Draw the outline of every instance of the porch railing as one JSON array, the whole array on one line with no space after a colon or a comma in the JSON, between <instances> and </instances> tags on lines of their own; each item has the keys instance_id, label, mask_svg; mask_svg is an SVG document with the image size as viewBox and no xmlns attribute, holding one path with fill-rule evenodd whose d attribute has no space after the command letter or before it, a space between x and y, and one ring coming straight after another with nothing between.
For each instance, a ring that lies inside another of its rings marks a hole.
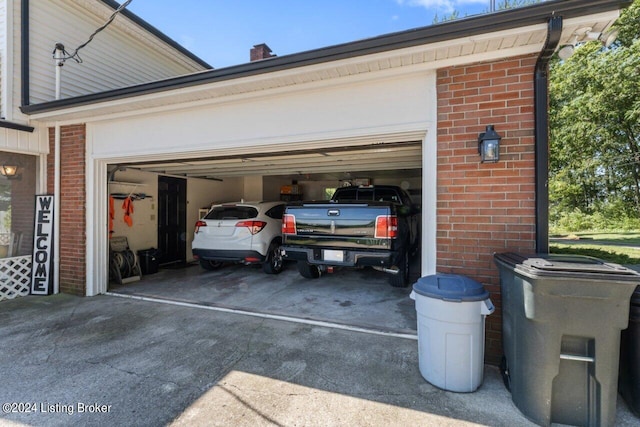
<instances>
[{"instance_id":1,"label":"porch railing","mask_svg":"<svg viewBox=\"0 0 640 427\"><path fill-rule=\"evenodd\" d=\"M7 258L0 258L0 301L17 298L18 297L29 295L31 277L32 255L27 256L23 256Z\"/></svg>"}]
</instances>

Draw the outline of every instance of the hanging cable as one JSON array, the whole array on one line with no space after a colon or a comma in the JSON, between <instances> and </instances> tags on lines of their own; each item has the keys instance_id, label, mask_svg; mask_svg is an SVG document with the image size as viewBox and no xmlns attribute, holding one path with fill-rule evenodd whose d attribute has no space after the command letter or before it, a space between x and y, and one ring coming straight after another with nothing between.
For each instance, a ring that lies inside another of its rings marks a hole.
<instances>
[{"instance_id":1,"label":"hanging cable","mask_svg":"<svg viewBox=\"0 0 640 427\"><path fill-rule=\"evenodd\" d=\"M86 42L77 47L73 53L69 54L60 43L61 49L63 56L59 57L55 56L56 52L59 48L58 43L53 51L54 59L58 60L61 66L67 59L72 59L78 63L83 63L82 59L78 53L81 49L85 47L93 40L96 35L102 31L109 25L112 23L116 16L132 2L132 0L127 0L119 6L112 14L106 22L92 33Z\"/></svg>"}]
</instances>

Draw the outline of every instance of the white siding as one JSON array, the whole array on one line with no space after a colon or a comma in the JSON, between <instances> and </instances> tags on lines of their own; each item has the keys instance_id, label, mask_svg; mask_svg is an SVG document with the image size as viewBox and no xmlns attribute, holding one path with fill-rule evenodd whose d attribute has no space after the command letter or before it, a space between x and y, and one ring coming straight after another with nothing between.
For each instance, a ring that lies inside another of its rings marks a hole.
<instances>
[{"instance_id":1,"label":"white siding","mask_svg":"<svg viewBox=\"0 0 640 427\"><path fill-rule=\"evenodd\" d=\"M19 108L21 101L21 79L20 74L21 66L20 62L21 54L21 27L20 23L21 11L21 0L6 0L7 12L12 14L12 16L7 16L7 20L13 21L13 25L7 26L7 50L12 49L11 62L7 68L11 67L11 80L6 83L7 90L11 90L13 95L11 102L7 102L7 109L13 110L8 113L7 119L21 123L27 123L28 117L22 114Z\"/></svg>"},{"instance_id":2,"label":"white siding","mask_svg":"<svg viewBox=\"0 0 640 427\"><path fill-rule=\"evenodd\" d=\"M7 109L6 100L7 89L4 85L6 82L5 74L7 73L7 48L6 44L7 40L7 13L6 0L0 0L0 117L6 117L6 113Z\"/></svg>"},{"instance_id":3,"label":"white siding","mask_svg":"<svg viewBox=\"0 0 640 427\"><path fill-rule=\"evenodd\" d=\"M8 151L26 154L46 154L48 151L48 146L46 138L46 129L42 130L36 129L33 133L0 127L0 151Z\"/></svg>"},{"instance_id":4,"label":"white siding","mask_svg":"<svg viewBox=\"0 0 640 427\"><path fill-rule=\"evenodd\" d=\"M157 43L153 44L133 36L132 24L124 17L118 16L112 24L96 36L93 41L79 52L84 63L79 64L69 59L62 68L61 90L63 98L99 92L190 73L201 69L202 67L180 55L168 54L169 48ZM99 16L85 8L81 7L81 2L70 0L49 0L45 1L31 1L30 12L30 104L54 100L55 91L55 68L52 52L56 43L62 43L68 52L72 52L80 45L85 42L94 31L102 25L113 11L104 5L104 16ZM19 38L15 38L15 43L19 43Z\"/></svg>"}]
</instances>

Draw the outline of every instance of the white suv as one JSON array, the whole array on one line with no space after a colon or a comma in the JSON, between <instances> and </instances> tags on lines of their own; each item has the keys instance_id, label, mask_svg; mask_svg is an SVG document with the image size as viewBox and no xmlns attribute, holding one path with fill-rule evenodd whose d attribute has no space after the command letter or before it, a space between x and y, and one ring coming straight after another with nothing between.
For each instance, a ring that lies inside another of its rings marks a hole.
<instances>
[{"instance_id":1,"label":"white suv","mask_svg":"<svg viewBox=\"0 0 640 427\"><path fill-rule=\"evenodd\" d=\"M194 258L198 260L203 268L209 270L217 269L225 262L232 262L246 264L261 263L264 271L269 274L279 274L284 266L280 249L282 241L282 219L285 207L285 202L239 202L214 205L204 218L196 222L192 251Z\"/></svg>"}]
</instances>

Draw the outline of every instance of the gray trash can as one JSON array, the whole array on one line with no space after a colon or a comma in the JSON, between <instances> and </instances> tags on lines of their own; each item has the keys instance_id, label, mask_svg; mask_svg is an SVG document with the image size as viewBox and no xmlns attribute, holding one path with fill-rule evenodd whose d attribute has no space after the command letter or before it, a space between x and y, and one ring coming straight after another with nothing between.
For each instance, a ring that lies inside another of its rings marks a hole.
<instances>
[{"instance_id":1,"label":"gray trash can","mask_svg":"<svg viewBox=\"0 0 640 427\"><path fill-rule=\"evenodd\" d=\"M483 378L484 359L485 317L493 312L494 308L489 298L489 294L480 283L464 276L447 274L436 274L421 278L414 284L411 296L416 302L418 337L419 368L423 377L432 384L442 389L457 392L473 392L481 385Z\"/></svg>"},{"instance_id":2,"label":"gray trash can","mask_svg":"<svg viewBox=\"0 0 640 427\"><path fill-rule=\"evenodd\" d=\"M586 426L602 426L615 424L620 342L620 330L627 328L630 297L640 281L640 274L616 264L609 264L595 258L570 255L539 255L527 256L513 253L495 254L494 260L499 269L502 300L503 345L505 356L504 375L512 394L512 400L524 415L541 426L556 423Z\"/></svg>"},{"instance_id":3,"label":"gray trash can","mask_svg":"<svg viewBox=\"0 0 640 427\"><path fill-rule=\"evenodd\" d=\"M621 337L620 354L619 385L618 389L632 410L636 415L640 416L640 286L635 291L631 298L628 328L622 332Z\"/></svg>"},{"instance_id":4,"label":"gray trash can","mask_svg":"<svg viewBox=\"0 0 640 427\"><path fill-rule=\"evenodd\" d=\"M159 265L157 257L157 250L153 248L149 248L151 249L140 250L137 252L139 259L141 270L142 275L146 275L153 274L157 273L159 269Z\"/></svg>"}]
</instances>

